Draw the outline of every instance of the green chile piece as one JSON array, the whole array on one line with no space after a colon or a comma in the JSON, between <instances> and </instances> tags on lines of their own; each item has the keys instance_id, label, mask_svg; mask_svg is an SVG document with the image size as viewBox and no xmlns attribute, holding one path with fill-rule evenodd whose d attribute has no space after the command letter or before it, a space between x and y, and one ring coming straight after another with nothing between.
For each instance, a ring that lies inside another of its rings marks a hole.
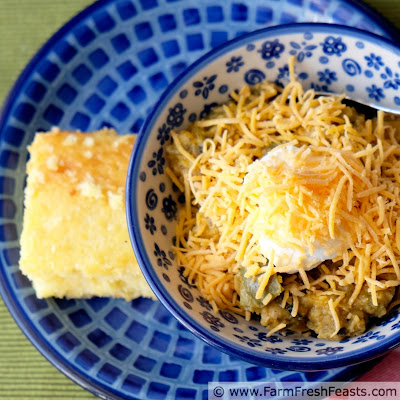
<instances>
[{"instance_id":1,"label":"green chile piece","mask_svg":"<svg viewBox=\"0 0 400 400\"><path fill-rule=\"evenodd\" d=\"M282 293L283 289L278 279L278 275L272 275L260 299L256 299L256 293L259 287L258 281L257 279L253 281L252 277L248 278L244 276L246 272L246 268L241 268L240 272L237 276L238 281L240 288L240 302L243 307L247 309L259 309L264 307L262 301L268 293L272 294L274 299Z\"/></svg>"}]
</instances>

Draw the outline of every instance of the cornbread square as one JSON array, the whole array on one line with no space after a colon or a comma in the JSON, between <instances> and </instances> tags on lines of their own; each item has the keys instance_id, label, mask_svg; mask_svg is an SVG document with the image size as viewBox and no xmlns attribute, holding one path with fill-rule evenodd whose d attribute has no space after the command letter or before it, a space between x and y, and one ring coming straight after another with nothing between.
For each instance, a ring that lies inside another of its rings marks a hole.
<instances>
[{"instance_id":1,"label":"cornbread square","mask_svg":"<svg viewBox=\"0 0 400 400\"><path fill-rule=\"evenodd\" d=\"M136 260L131 246L126 222L124 201L125 183L130 155L135 141L135 135L118 135L115 131L107 129L91 133L80 133L64 132L56 129L51 132L36 134L33 142L29 148L30 159L27 165L27 185L25 191L25 211L21 238L20 269L32 282L38 298L52 297L89 298L95 296L124 298L128 300L141 296L155 298L143 276Z\"/></svg>"}]
</instances>

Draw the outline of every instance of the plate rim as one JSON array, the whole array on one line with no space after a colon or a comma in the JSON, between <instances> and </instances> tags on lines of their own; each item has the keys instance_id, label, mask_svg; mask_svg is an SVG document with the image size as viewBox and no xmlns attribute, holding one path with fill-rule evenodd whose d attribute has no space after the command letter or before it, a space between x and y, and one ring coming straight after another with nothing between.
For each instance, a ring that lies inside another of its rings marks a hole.
<instances>
[{"instance_id":1,"label":"plate rim","mask_svg":"<svg viewBox=\"0 0 400 400\"><path fill-rule=\"evenodd\" d=\"M388 39L395 43L396 41L400 41L400 30L379 11L362 0L343 0L353 6L363 13L367 15L372 21L377 21L380 28L387 32L390 36Z\"/></svg>"},{"instance_id":2,"label":"plate rim","mask_svg":"<svg viewBox=\"0 0 400 400\"><path fill-rule=\"evenodd\" d=\"M41 45L22 70L6 95L0 108L0 135L3 130L8 114L13 105L13 99L25 82L25 78L29 75L32 70L41 60L41 56L51 49L54 42L63 37L64 33L68 32L72 27L80 22L84 18L93 12L109 3L113 3L114 0L96 0L95 2L80 11L66 22ZM367 16L372 20L376 22L380 29L381 29L390 36L386 39L393 42L400 41L400 30L396 28L394 24L383 16L380 12L362 0L339 0L348 4ZM278 26L284 25L280 23Z\"/></svg>"}]
</instances>

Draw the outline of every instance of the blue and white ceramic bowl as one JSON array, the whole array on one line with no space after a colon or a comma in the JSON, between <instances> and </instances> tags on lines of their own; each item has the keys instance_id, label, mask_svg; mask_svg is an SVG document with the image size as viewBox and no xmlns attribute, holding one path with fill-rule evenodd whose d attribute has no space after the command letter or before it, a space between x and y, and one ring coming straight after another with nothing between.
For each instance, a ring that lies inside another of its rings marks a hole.
<instances>
[{"instance_id":1,"label":"blue and white ceramic bowl","mask_svg":"<svg viewBox=\"0 0 400 400\"><path fill-rule=\"evenodd\" d=\"M326 369L354 364L382 355L400 343L400 315L396 312L387 317L361 336L337 342L293 335L283 336L279 333L267 338L267 331L255 321L246 322L242 317L223 311L215 314L196 288L191 285L180 272L171 249L174 238L177 210L182 200L165 173L165 144L170 141L170 131L182 129L190 122L200 118L214 105L228 100L229 93L247 84L254 84L266 79L284 84L288 81L288 60L293 54L296 58L296 74L304 87L324 91L347 92L350 96L374 102L388 108L400 108L400 49L380 37L347 27L321 24L295 24L264 29L232 41L212 51L191 66L169 86L145 122L130 163L127 185L127 218L132 242L144 275L159 299L178 320L194 333L217 348L249 362L282 369L311 370Z\"/></svg>"}]
</instances>

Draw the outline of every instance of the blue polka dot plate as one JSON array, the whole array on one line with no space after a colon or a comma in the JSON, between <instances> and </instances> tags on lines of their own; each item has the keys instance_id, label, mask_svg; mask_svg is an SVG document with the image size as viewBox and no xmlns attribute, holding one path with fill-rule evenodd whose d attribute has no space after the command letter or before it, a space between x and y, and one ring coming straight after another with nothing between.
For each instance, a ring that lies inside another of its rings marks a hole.
<instances>
[{"instance_id":1,"label":"blue polka dot plate","mask_svg":"<svg viewBox=\"0 0 400 400\"><path fill-rule=\"evenodd\" d=\"M73 300L37 299L29 281L18 271L19 237L22 228L23 194L27 148L36 131L46 131L56 124L63 129L89 131L105 126L115 127L121 133L139 131L144 119L169 83L191 63L213 48L246 32L267 26L293 22L312 21L341 23L368 30L394 40L400 37L389 23L358 1L323 0L244 0L240 1L150 0L100 0L73 19L51 38L30 62L17 81L3 107L0 119L0 291L6 305L25 334L50 362L76 382L97 395L111 399L207 399L207 382L212 381L279 381L286 380L308 382L354 379L370 366L305 373L276 370L245 363L216 350L195 337L172 317L160 303L144 299L128 302L110 299Z\"/></svg>"}]
</instances>

